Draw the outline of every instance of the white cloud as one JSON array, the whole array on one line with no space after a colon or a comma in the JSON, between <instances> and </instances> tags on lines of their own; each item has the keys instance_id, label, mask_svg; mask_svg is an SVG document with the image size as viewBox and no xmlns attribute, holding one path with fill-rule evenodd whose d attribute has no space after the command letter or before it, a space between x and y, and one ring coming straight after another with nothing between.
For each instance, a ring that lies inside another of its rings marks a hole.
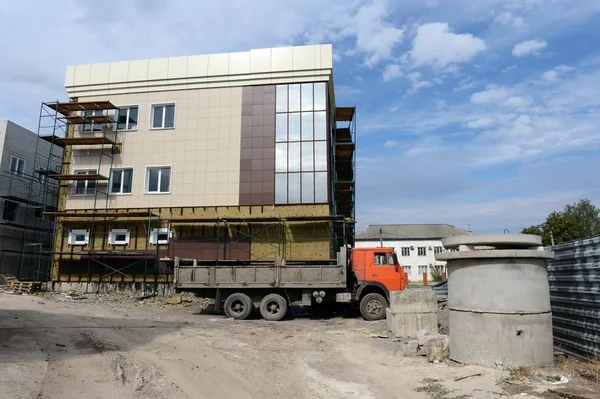
<instances>
[{"instance_id":1,"label":"white cloud","mask_svg":"<svg viewBox=\"0 0 600 399\"><path fill-rule=\"evenodd\" d=\"M458 92L466 90L473 88L477 85L477 82L473 80L469 77L462 79L458 84L453 90L453 92Z\"/></svg>"},{"instance_id":2,"label":"white cloud","mask_svg":"<svg viewBox=\"0 0 600 399\"><path fill-rule=\"evenodd\" d=\"M441 22L421 24L417 29L417 33L414 39L410 56L415 66L430 65L443 68L452 64L470 61L474 57L480 52L486 50L486 45L483 40L469 33L459 34L453 33L448 24Z\"/></svg>"},{"instance_id":3,"label":"white cloud","mask_svg":"<svg viewBox=\"0 0 600 399\"><path fill-rule=\"evenodd\" d=\"M367 55L366 64L370 66L376 65L380 61L391 57L394 46L401 41L404 35L404 29L396 27L384 19L389 16L390 9L388 0L374 0L372 4L361 7L354 18L353 24L348 26L347 30L353 33L356 37L356 48Z\"/></svg>"},{"instance_id":4,"label":"white cloud","mask_svg":"<svg viewBox=\"0 0 600 399\"><path fill-rule=\"evenodd\" d=\"M411 82L411 87L408 91L409 94L413 94L419 91L421 89L430 87L434 84L428 81L421 80L421 73L417 72L412 72L407 75L407 80L408 78Z\"/></svg>"},{"instance_id":5,"label":"white cloud","mask_svg":"<svg viewBox=\"0 0 600 399\"><path fill-rule=\"evenodd\" d=\"M517 44L513 47L512 54L516 57L520 58L528 55L535 54L539 53L539 51L547 47L547 42L542 40L527 40Z\"/></svg>"},{"instance_id":6,"label":"white cloud","mask_svg":"<svg viewBox=\"0 0 600 399\"><path fill-rule=\"evenodd\" d=\"M384 143L384 146L390 148L396 146L398 143L396 141L388 140Z\"/></svg>"},{"instance_id":7,"label":"white cloud","mask_svg":"<svg viewBox=\"0 0 600 399\"><path fill-rule=\"evenodd\" d=\"M505 11L495 16L495 21L507 26L517 29L523 29L526 25L524 19L520 16L516 16L510 12Z\"/></svg>"},{"instance_id":8,"label":"white cloud","mask_svg":"<svg viewBox=\"0 0 600 399\"><path fill-rule=\"evenodd\" d=\"M486 90L472 94L471 98L471 102L475 104L493 103L497 103L502 101L506 99L510 94L510 90L504 87L493 85L487 85Z\"/></svg>"},{"instance_id":9,"label":"white cloud","mask_svg":"<svg viewBox=\"0 0 600 399\"><path fill-rule=\"evenodd\" d=\"M391 64L386 66L384 70L382 75L383 77L383 81L386 82L398 77L401 77L403 74L399 65L395 64Z\"/></svg>"},{"instance_id":10,"label":"white cloud","mask_svg":"<svg viewBox=\"0 0 600 399\"><path fill-rule=\"evenodd\" d=\"M434 85L432 83L428 81L416 81L412 83L412 87L408 91L409 94L413 94L417 92L421 89L424 88L428 88Z\"/></svg>"},{"instance_id":11,"label":"white cloud","mask_svg":"<svg viewBox=\"0 0 600 399\"><path fill-rule=\"evenodd\" d=\"M509 98L504 102L504 106L509 107L516 108L520 108L518 109L524 108L530 105L530 101L527 99L523 97L519 96L513 96Z\"/></svg>"},{"instance_id":12,"label":"white cloud","mask_svg":"<svg viewBox=\"0 0 600 399\"><path fill-rule=\"evenodd\" d=\"M466 127L469 128L474 129L487 127L491 126L495 123L494 119L488 116L484 116L467 122Z\"/></svg>"},{"instance_id":13,"label":"white cloud","mask_svg":"<svg viewBox=\"0 0 600 399\"><path fill-rule=\"evenodd\" d=\"M569 72L573 70L573 68L565 65L559 65L551 70L547 71L542 75L542 79L548 82L555 82L559 80L561 75L565 73Z\"/></svg>"},{"instance_id":14,"label":"white cloud","mask_svg":"<svg viewBox=\"0 0 600 399\"><path fill-rule=\"evenodd\" d=\"M390 0L372 0L366 3L356 3L350 4L343 2L328 3L329 7L324 10L320 2L312 2L308 4L317 7L321 7L321 13L314 9L312 15L303 13L303 17L309 17L314 20L301 21L306 24L305 36L309 42L319 43L329 41L337 42L350 38L355 40L355 46L350 50L343 53L346 55L363 54L365 65L372 67L383 61L392 57L394 47L401 42L404 36L404 29L396 26L388 20L391 15ZM308 5L298 3L297 7L305 7ZM321 15L316 20L313 15ZM291 7L286 4L281 7Z\"/></svg>"}]
</instances>

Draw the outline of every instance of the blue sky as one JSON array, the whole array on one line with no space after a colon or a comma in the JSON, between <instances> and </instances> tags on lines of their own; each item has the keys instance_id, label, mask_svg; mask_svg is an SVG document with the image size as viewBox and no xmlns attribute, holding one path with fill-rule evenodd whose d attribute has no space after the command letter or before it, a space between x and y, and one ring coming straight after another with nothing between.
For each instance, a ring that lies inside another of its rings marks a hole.
<instances>
[{"instance_id":1,"label":"blue sky","mask_svg":"<svg viewBox=\"0 0 600 399\"><path fill-rule=\"evenodd\" d=\"M63 86L66 65L73 64L246 50L253 48L333 42L335 55L334 72L337 105L357 105L358 159L357 217L361 226L371 223L448 223L478 232L516 231L542 221L549 212L585 197L600 206L600 49L596 43L600 33L600 2L549 0L406 0L402 1L368 0L241 1L209 2L141 0L89 2L62 0L60 8L53 2L0 0L0 119L9 119L35 131L40 102L66 98Z\"/></svg>"}]
</instances>

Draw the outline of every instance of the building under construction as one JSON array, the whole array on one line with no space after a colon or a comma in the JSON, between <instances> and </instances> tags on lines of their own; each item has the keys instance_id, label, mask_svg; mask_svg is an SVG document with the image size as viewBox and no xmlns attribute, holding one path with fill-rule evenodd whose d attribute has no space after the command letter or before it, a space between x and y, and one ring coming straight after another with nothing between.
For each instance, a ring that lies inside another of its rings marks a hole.
<instances>
[{"instance_id":1,"label":"building under construction","mask_svg":"<svg viewBox=\"0 0 600 399\"><path fill-rule=\"evenodd\" d=\"M241 265L272 263L279 256L290 262L333 259L338 247L354 243L355 157L355 108L336 107L333 82L332 51L330 44L253 50L246 52L68 66L65 85L70 101L43 103L42 110L58 128L40 138L63 150L60 171L48 171L47 182L60 188L57 209L44 212L45 216L56 219L50 279L61 289L83 287L92 292L122 285L159 289L172 282L173 260L175 256L215 264Z\"/></svg>"},{"instance_id":2,"label":"building under construction","mask_svg":"<svg viewBox=\"0 0 600 399\"><path fill-rule=\"evenodd\" d=\"M1 212L0 221L0 275L16 277L24 280L47 281L50 276L50 253L53 242L54 222L51 216L45 215L46 211L55 211L58 198L58 184L47 180L47 173L60 170L63 155L62 149L38 139L39 135L7 120L2 120L0 124L0 208ZM40 114L40 127L44 130L46 120ZM49 131L59 130L54 126L48 126Z\"/></svg>"}]
</instances>

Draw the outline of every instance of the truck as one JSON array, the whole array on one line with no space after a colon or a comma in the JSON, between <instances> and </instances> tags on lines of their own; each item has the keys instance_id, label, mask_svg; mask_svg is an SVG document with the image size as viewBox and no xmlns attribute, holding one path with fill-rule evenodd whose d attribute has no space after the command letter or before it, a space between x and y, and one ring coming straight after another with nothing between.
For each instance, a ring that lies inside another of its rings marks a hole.
<instances>
[{"instance_id":1,"label":"truck","mask_svg":"<svg viewBox=\"0 0 600 399\"><path fill-rule=\"evenodd\" d=\"M265 320L278 321L284 318L290 306L326 306L332 303L344 303L358 308L363 318L367 320L379 320L385 318L391 291L399 291L405 289L408 281L406 273L398 262L398 258L393 248L380 247L364 248L356 248L340 247L335 260L318 262L288 262L280 257L268 263L250 262L246 264L205 262L194 259L174 258L174 288L176 292L190 292L199 297L214 299L216 313L224 312L227 317L240 320L247 319L256 309Z\"/></svg>"}]
</instances>

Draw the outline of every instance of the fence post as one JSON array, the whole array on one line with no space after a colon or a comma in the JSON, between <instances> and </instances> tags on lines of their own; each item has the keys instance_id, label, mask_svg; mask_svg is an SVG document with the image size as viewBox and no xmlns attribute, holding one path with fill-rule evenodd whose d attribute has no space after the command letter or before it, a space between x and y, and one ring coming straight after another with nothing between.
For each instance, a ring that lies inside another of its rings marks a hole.
<instances>
[{"instance_id":1,"label":"fence post","mask_svg":"<svg viewBox=\"0 0 600 399\"><path fill-rule=\"evenodd\" d=\"M427 272L424 272L423 275L423 282L424 286L427 286L428 284L428 279Z\"/></svg>"}]
</instances>

